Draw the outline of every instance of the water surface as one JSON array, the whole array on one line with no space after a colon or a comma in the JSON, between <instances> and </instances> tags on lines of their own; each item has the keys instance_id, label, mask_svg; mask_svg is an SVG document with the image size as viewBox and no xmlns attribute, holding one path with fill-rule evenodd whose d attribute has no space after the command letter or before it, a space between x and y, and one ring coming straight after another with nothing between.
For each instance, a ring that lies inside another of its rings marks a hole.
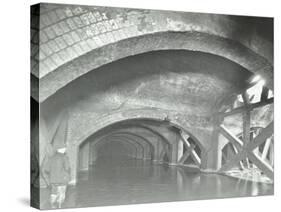
<instances>
[{"instance_id":1,"label":"water surface","mask_svg":"<svg viewBox=\"0 0 281 212\"><path fill-rule=\"evenodd\" d=\"M124 158L102 159L96 162L88 171L79 173L79 179L76 186L68 188L66 201L62 207L82 207L112 205L171 201L194 200L202 199L219 198L267 195L273 194L273 184L260 183L244 180L216 174L199 173L196 169L176 167L177 166L169 166L161 164L154 164L150 161L146 161ZM48 199L48 190L42 193L45 197L44 208L49 208Z\"/></svg>"}]
</instances>

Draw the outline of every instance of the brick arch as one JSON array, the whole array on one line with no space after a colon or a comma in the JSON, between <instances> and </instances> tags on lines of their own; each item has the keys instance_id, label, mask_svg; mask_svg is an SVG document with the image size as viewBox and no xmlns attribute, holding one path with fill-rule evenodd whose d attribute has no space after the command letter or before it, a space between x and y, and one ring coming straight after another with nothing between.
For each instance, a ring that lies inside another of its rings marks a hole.
<instances>
[{"instance_id":1,"label":"brick arch","mask_svg":"<svg viewBox=\"0 0 281 212\"><path fill-rule=\"evenodd\" d=\"M198 32L158 32L160 33L149 34L130 38L111 44L93 50L72 60L65 64L56 68L56 70L43 77L40 82L40 100L41 102L75 79L95 69L107 64L126 57L157 50L179 50L198 51L223 57L240 65L255 74L261 75L267 82L268 88L273 88L273 67L268 61L243 45L228 39L204 33Z\"/></svg>"},{"instance_id":2,"label":"brick arch","mask_svg":"<svg viewBox=\"0 0 281 212\"><path fill-rule=\"evenodd\" d=\"M252 26L248 27L245 23L251 22L246 18L239 20L232 16L209 14L202 14L149 10L128 9L70 5L58 5L40 4L40 23L32 25L32 48L37 49L40 42L40 50L32 56L32 74L40 79L40 103L66 85L80 76L101 66L125 57L156 50L179 49L209 53L223 57L235 62L254 73L258 73L266 79L270 88L272 88L272 43L258 34ZM33 13L34 17L38 17L38 13ZM38 71L38 62L40 62L40 70Z\"/></svg>"}]
</instances>

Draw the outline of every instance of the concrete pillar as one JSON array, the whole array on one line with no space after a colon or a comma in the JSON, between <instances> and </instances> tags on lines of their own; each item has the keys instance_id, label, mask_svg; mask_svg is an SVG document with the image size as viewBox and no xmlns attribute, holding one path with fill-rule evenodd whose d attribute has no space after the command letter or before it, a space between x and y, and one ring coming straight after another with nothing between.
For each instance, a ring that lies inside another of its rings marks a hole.
<instances>
[{"instance_id":1,"label":"concrete pillar","mask_svg":"<svg viewBox=\"0 0 281 212\"><path fill-rule=\"evenodd\" d=\"M171 144L172 149L171 147L170 158L170 163L168 164L173 165L177 165L178 163L178 159L180 150L178 149L182 148L180 146L181 139L180 135L176 134L178 133L172 132L169 137L170 137L171 141L172 146Z\"/></svg>"},{"instance_id":2,"label":"concrete pillar","mask_svg":"<svg viewBox=\"0 0 281 212\"><path fill-rule=\"evenodd\" d=\"M71 185L75 185L77 182L77 172L78 160L79 146L75 144L70 144L67 148L67 154L69 158L71 173L71 179L70 183Z\"/></svg>"},{"instance_id":3,"label":"concrete pillar","mask_svg":"<svg viewBox=\"0 0 281 212\"><path fill-rule=\"evenodd\" d=\"M177 157L177 161L179 161L183 155L184 147L184 145L182 139L179 139L178 142L178 150Z\"/></svg>"},{"instance_id":4,"label":"concrete pillar","mask_svg":"<svg viewBox=\"0 0 281 212\"><path fill-rule=\"evenodd\" d=\"M217 172L221 167L221 162L222 154L220 146L220 139L219 128L221 121L219 118L220 117L215 117L215 118L213 122L213 132L211 137L209 138L211 139L209 143L212 145L206 150L207 151L201 153L201 168L203 171L212 172Z\"/></svg>"},{"instance_id":5,"label":"concrete pillar","mask_svg":"<svg viewBox=\"0 0 281 212\"><path fill-rule=\"evenodd\" d=\"M156 155L155 155L157 147L158 138L156 137L150 137L149 140L152 145L152 148L150 149L151 153L150 151L151 156L151 160L155 161L155 159Z\"/></svg>"},{"instance_id":6,"label":"concrete pillar","mask_svg":"<svg viewBox=\"0 0 281 212\"><path fill-rule=\"evenodd\" d=\"M89 142L89 164L90 166L93 165L94 160L93 147L93 142Z\"/></svg>"},{"instance_id":7,"label":"concrete pillar","mask_svg":"<svg viewBox=\"0 0 281 212\"><path fill-rule=\"evenodd\" d=\"M158 141L157 139L155 147L154 152L154 154L153 152L154 156L154 160L152 161L157 162L162 162L161 153L163 149L163 145L161 141L160 141L158 137Z\"/></svg>"},{"instance_id":8,"label":"concrete pillar","mask_svg":"<svg viewBox=\"0 0 281 212\"><path fill-rule=\"evenodd\" d=\"M151 146L149 144L143 141L141 141L141 142L143 149L143 155L142 159L147 160L148 160L152 159L151 154L150 156ZM151 142L151 138L150 137L146 137L147 140L148 138L149 142Z\"/></svg>"},{"instance_id":9,"label":"concrete pillar","mask_svg":"<svg viewBox=\"0 0 281 212\"><path fill-rule=\"evenodd\" d=\"M89 169L89 162L90 156L89 158L90 152L90 142L87 142L80 148L79 153L79 170L83 170L84 171Z\"/></svg>"},{"instance_id":10,"label":"concrete pillar","mask_svg":"<svg viewBox=\"0 0 281 212\"><path fill-rule=\"evenodd\" d=\"M178 161L178 143L179 142L175 141L172 143L171 154L170 159L170 163L168 164L172 165L176 165Z\"/></svg>"},{"instance_id":11,"label":"concrete pillar","mask_svg":"<svg viewBox=\"0 0 281 212\"><path fill-rule=\"evenodd\" d=\"M95 147L97 146L93 145L92 146L91 153L92 151L91 155L92 153L92 163L94 164L96 162L97 158L97 151Z\"/></svg>"},{"instance_id":12,"label":"concrete pillar","mask_svg":"<svg viewBox=\"0 0 281 212\"><path fill-rule=\"evenodd\" d=\"M249 110L246 110L243 114L243 139L244 145L247 145L250 141L251 140L250 137L250 128L251 114ZM249 167L250 167L250 163L247 157L246 159L242 160L244 162L244 166Z\"/></svg>"},{"instance_id":13,"label":"concrete pillar","mask_svg":"<svg viewBox=\"0 0 281 212\"><path fill-rule=\"evenodd\" d=\"M144 159L145 153L145 148L141 143L137 143L134 141L132 142L130 142L130 144L133 148L133 151L135 151L135 155L132 156L138 159Z\"/></svg>"},{"instance_id":14,"label":"concrete pillar","mask_svg":"<svg viewBox=\"0 0 281 212\"><path fill-rule=\"evenodd\" d=\"M272 139L269 151L270 151L269 154L269 158L270 164L273 168L274 166L274 142L273 138L270 139Z\"/></svg>"},{"instance_id":15,"label":"concrete pillar","mask_svg":"<svg viewBox=\"0 0 281 212\"><path fill-rule=\"evenodd\" d=\"M217 172L221 167L221 152L217 146L217 144L212 144L212 147L202 154L201 155L201 162L202 160L201 168L203 171L212 172Z\"/></svg>"}]
</instances>

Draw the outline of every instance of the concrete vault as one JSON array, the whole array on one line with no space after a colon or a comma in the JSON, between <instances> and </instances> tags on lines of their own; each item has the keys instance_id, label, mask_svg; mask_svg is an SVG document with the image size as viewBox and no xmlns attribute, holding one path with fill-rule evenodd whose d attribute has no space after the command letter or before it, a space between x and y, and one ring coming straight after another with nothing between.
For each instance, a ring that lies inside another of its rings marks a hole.
<instances>
[{"instance_id":1,"label":"concrete vault","mask_svg":"<svg viewBox=\"0 0 281 212\"><path fill-rule=\"evenodd\" d=\"M76 183L78 172L85 170L100 157L117 154L172 165L191 166L206 172L225 172L237 165L242 166L254 164L266 174L269 178L273 178L273 160L269 152L272 147L273 115L273 64L272 47L273 38L262 31L262 26L272 29L271 22L263 18L258 22L249 17L240 18L232 16L123 9L113 10L94 7L70 6L65 10L58 4L48 8L42 4L39 11L33 10L33 16L41 15L40 28L32 27L32 48L37 48L40 42L38 54L32 55L32 97L40 106L40 127L39 164L52 152L52 142L56 139L62 139L66 142L71 164L71 182ZM252 81L257 75L264 81L256 101L246 92L255 85ZM262 144L262 148L255 154L241 150L246 147L252 151ZM251 140L255 140L258 146L252 145ZM112 148L121 150L112 152Z\"/></svg>"}]
</instances>

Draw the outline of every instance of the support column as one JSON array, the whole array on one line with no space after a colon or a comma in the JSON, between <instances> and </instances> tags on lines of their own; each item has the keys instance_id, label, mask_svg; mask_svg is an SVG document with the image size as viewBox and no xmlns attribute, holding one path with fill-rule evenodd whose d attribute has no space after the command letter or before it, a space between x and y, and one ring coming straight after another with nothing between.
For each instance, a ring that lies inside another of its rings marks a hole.
<instances>
[{"instance_id":1,"label":"support column","mask_svg":"<svg viewBox=\"0 0 281 212\"><path fill-rule=\"evenodd\" d=\"M214 117L213 124L213 132L211 137L209 138L211 139L210 144L211 144L210 148L206 150L207 151L201 153L201 166L202 170L209 172L214 172L218 171L221 167L221 163L222 153L220 147L219 136L220 138L219 131L219 127L222 121L222 119L218 115Z\"/></svg>"},{"instance_id":2,"label":"support column","mask_svg":"<svg viewBox=\"0 0 281 212\"><path fill-rule=\"evenodd\" d=\"M67 149L67 154L69 158L70 165L71 179L69 184L74 185L77 183L77 174L78 158L79 146L78 146L75 144L70 144Z\"/></svg>"},{"instance_id":3,"label":"support column","mask_svg":"<svg viewBox=\"0 0 281 212\"><path fill-rule=\"evenodd\" d=\"M246 109L243 113L243 139L244 145L247 145L250 141L250 120L251 122L250 118L251 112L248 107L250 103L248 94L246 92L242 94L243 99ZM250 165L248 158L245 158L243 161L245 167L249 167Z\"/></svg>"},{"instance_id":4,"label":"support column","mask_svg":"<svg viewBox=\"0 0 281 212\"><path fill-rule=\"evenodd\" d=\"M180 146L181 138L179 134L175 132L173 132L171 136L170 135L172 141L171 144L172 144L171 146L172 148L170 154L170 163L168 164L173 165L177 165L178 163L179 152L179 148L181 148ZM182 154L181 155L182 157Z\"/></svg>"},{"instance_id":5,"label":"support column","mask_svg":"<svg viewBox=\"0 0 281 212\"><path fill-rule=\"evenodd\" d=\"M163 144L162 146L161 140L160 142L158 137L158 141L157 139L154 151L154 160L152 161L157 162L162 162L161 154L163 149Z\"/></svg>"},{"instance_id":6,"label":"support column","mask_svg":"<svg viewBox=\"0 0 281 212\"><path fill-rule=\"evenodd\" d=\"M176 165L178 160L178 142L174 142L172 145L171 153L169 154L171 154L170 159L170 163L168 164L172 165Z\"/></svg>"},{"instance_id":7,"label":"support column","mask_svg":"<svg viewBox=\"0 0 281 212\"><path fill-rule=\"evenodd\" d=\"M183 141L180 139L178 141L178 146L177 161L178 161L182 158L184 149Z\"/></svg>"},{"instance_id":8,"label":"support column","mask_svg":"<svg viewBox=\"0 0 281 212\"><path fill-rule=\"evenodd\" d=\"M142 145L144 149L143 159L145 160L149 160L153 158L151 158L152 156L150 154L150 150L151 150L149 145L147 143L143 143L143 145Z\"/></svg>"},{"instance_id":9,"label":"support column","mask_svg":"<svg viewBox=\"0 0 281 212\"><path fill-rule=\"evenodd\" d=\"M93 142L89 142L89 165L92 166L94 162L93 147Z\"/></svg>"},{"instance_id":10,"label":"support column","mask_svg":"<svg viewBox=\"0 0 281 212\"><path fill-rule=\"evenodd\" d=\"M88 170L89 168L89 161L90 147L89 149L90 145L90 142L86 142L80 149L79 158L79 169L85 171L83 170Z\"/></svg>"},{"instance_id":11,"label":"support column","mask_svg":"<svg viewBox=\"0 0 281 212\"><path fill-rule=\"evenodd\" d=\"M274 142L273 138L270 139L272 139L269 151L270 151L269 156L269 161L271 166L274 167Z\"/></svg>"}]
</instances>

